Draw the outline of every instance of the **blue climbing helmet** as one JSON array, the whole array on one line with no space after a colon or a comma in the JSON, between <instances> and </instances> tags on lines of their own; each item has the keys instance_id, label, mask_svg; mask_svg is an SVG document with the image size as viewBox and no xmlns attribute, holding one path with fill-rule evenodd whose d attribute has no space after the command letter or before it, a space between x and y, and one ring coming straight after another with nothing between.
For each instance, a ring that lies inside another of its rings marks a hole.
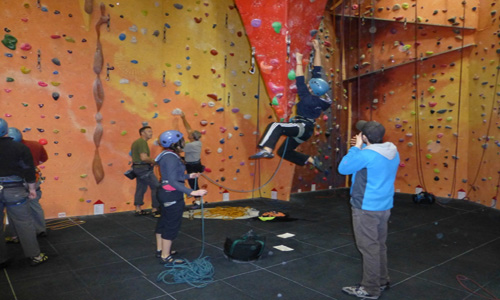
<instances>
[{"instance_id":1,"label":"blue climbing helmet","mask_svg":"<svg viewBox=\"0 0 500 300\"><path fill-rule=\"evenodd\" d=\"M9 127L8 130L8 136L12 138L13 138L13 140L17 142L21 142L23 138L22 134L20 130L14 127Z\"/></svg>"},{"instance_id":2,"label":"blue climbing helmet","mask_svg":"<svg viewBox=\"0 0 500 300\"><path fill-rule=\"evenodd\" d=\"M159 138L159 143L162 147L166 148L170 148L173 145L178 142L183 138L183 134L180 132L176 130L169 130L162 133Z\"/></svg>"},{"instance_id":3,"label":"blue climbing helmet","mask_svg":"<svg viewBox=\"0 0 500 300\"><path fill-rule=\"evenodd\" d=\"M314 95L319 96L321 96L325 94L330 90L330 86L329 85L326 81L321 78L311 78L313 79L309 80L309 86L311 89Z\"/></svg>"},{"instance_id":4,"label":"blue climbing helmet","mask_svg":"<svg viewBox=\"0 0 500 300\"><path fill-rule=\"evenodd\" d=\"M7 133L8 135L8 124L4 119L0 118L0 137L2 137L6 135Z\"/></svg>"}]
</instances>

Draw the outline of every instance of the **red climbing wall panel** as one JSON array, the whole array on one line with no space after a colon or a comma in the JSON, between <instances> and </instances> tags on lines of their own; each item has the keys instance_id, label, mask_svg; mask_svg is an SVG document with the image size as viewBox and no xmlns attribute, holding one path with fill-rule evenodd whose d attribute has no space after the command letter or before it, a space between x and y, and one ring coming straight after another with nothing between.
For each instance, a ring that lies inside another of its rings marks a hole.
<instances>
[{"instance_id":1,"label":"red climbing wall panel","mask_svg":"<svg viewBox=\"0 0 500 300\"><path fill-rule=\"evenodd\" d=\"M276 99L279 104L273 106L278 118L287 120L291 113L296 95L295 80L288 79L288 74L291 70L295 70L295 52L301 52L306 59L310 54L311 46L310 40L318 28L326 5L326 0L313 1L309 0L296 0L292 1L280 0L265 1L261 0L250 1L246 0L236 0L235 2L238 8L251 44L255 51L256 62L260 68L270 99Z\"/></svg>"}]
</instances>

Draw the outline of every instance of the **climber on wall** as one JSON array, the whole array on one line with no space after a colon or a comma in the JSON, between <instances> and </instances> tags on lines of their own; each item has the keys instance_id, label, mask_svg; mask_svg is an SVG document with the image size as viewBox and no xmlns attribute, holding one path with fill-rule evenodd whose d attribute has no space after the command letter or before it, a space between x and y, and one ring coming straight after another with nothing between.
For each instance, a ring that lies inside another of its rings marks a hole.
<instances>
[{"instance_id":1,"label":"climber on wall","mask_svg":"<svg viewBox=\"0 0 500 300\"><path fill-rule=\"evenodd\" d=\"M205 167L202 165L201 160L202 142L200 140L202 136L201 132L192 129L185 116L184 112L180 112L181 117L184 125L188 134L189 143L186 144L184 148L185 157L184 157L187 174L197 173L201 173L204 171ZM194 190L198 190L198 180L191 178L188 180L190 187ZM197 196L194 198L199 202L199 197Z\"/></svg>"},{"instance_id":2,"label":"climber on wall","mask_svg":"<svg viewBox=\"0 0 500 300\"><path fill-rule=\"evenodd\" d=\"M296 116L291 119L290 122L273 122L268 125L258 145L261 150L249 158L251 159L270 158L274 157L273 151L277 142L282 135L289 137L286 142L282 144L278 151L278 155L295 164L302 166L309 163L322 172L321 163L318 157L308 155L295 151L298 146L309 139L314 132L315 119L319 117L323 111L327 110L331 106L332 102L327 93L330 89L329 84L321 78L321 59L319 41L315 39L312 41L315 52L313 63L312 77L306 85L305 81L302 61L303 55L300 53L296 53L296 79L297 91L299 98L296 109Z\"/></svg>"}]
</instances>

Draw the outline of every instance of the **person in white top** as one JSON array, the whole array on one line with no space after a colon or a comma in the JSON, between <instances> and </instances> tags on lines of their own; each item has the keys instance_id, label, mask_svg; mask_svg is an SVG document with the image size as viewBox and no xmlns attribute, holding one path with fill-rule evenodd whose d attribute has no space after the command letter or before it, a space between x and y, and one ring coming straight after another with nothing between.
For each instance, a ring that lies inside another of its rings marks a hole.
<instances>
[{"instance_id":1,"label":"person in white top","mask_svg":"<svg viewBox=\"0 0 500 300\"><path fill-rule=\"evenodd\" d=\"M181 112L180 115L182 119L183 123L188 134L187 135L189 142L184 147L186 171L188 174L197 173L201 173L204 171L205 167L202 165L201 160L202 142L200 140L202 136L201 132L192 129L185 116L184 112ZM188 179L189 184L191 188L195 190L200 189L197 180L193 179ZM200 199L199 197L195 197L195 201Z\"/></svg>"}]
</instances>

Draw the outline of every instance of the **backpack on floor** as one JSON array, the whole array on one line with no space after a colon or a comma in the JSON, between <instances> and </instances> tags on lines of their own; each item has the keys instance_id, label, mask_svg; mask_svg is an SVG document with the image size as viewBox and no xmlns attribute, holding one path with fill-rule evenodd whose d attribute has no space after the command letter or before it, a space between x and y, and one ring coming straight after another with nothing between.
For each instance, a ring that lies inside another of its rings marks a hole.
<instances>
[{"instance_id":1,"label":"backpack on floor","mask_svg":"<svg viewBox=\"0 0 500 300\"><path fill-rule=\"evenodd\" d=\"M251 229L249 232L241 236L237 237L227 237L224 246L224 252L227 257L234 260L245 261L250 261L259 259L263 252L265 247L266 238L261 236L256 235Z\"/></svg>"},{"instance_id":2,"label":"backpack on floor","mask_svg":"<svg viewBox=\"0 0 500 300\"><path fill-rule=\"evenodd\" d=\"M413 197L413 202L417 204L433 204L435 201L435 197L433 194L425 192L420 192L422 193L414 194Z\"/></svg>"}]
</instances>

